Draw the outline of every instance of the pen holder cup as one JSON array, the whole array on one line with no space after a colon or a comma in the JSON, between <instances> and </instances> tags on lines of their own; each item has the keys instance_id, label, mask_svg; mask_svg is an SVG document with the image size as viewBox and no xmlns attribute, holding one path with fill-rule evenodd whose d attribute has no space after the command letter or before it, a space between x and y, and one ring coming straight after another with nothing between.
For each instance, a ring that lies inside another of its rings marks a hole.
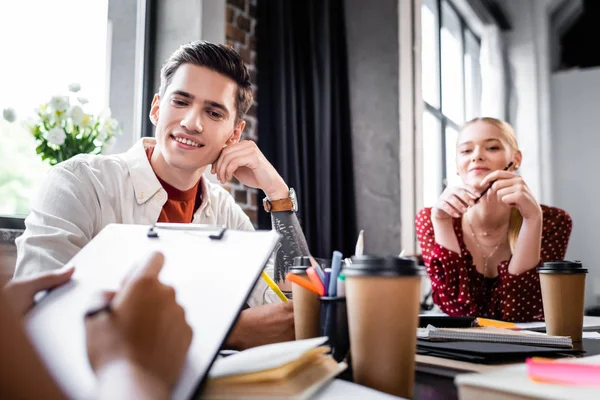
<instances>
[{"instance_id":1,"label":"pen holder cup","mask_svg":"<svg viewBox=\"0 0 600 400\"><path fill-rule=\"evenodd\" d=\"M328 336L328 343L331 348L333 358L338 362L344 361L349 354L350 346L346 301L346 297L320 297L320 336Z\"/></svg>"}]
</instances>

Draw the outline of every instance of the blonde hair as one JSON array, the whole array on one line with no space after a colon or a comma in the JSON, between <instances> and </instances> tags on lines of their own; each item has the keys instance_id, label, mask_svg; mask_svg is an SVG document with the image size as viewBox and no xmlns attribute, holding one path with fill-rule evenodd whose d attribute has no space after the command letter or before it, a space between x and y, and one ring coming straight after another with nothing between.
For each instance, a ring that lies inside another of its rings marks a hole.
<instances>
[{"instance_id":1,"label":"blonde hair","mask_svg":"<svg viewBox=\"0 0 600 400\"><path fill-rule=\"evenodd\" d=\"M504 121L495 118L487 117L478 117L466 122L462 128L461 131L474 123L481 122L490 124L498 128L514 154L519 151L515 132L511 125ZM522 215L520 213L516 208L512 208L510 213L508 235L509 245L512 253L514 250L523 221Z\"/></svg>"}]
</instances>

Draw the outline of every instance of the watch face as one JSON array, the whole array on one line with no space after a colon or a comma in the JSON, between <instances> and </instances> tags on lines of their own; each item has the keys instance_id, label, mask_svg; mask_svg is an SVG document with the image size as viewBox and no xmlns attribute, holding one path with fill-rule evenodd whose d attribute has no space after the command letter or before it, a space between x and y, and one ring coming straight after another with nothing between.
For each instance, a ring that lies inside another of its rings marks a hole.
<instances>
[{"instance_id":1,"label":"watch face","mask_svg":"<svg viewBox=\"0 0 600 400\"><path fill-rule=\"evenodd\" d=\"M289 191L289 196L292 202L293 206L293 211L296 212L297 212L298 208L297 200L295 190L292 188L290 188Z\"/></svg>"}]
</instances>

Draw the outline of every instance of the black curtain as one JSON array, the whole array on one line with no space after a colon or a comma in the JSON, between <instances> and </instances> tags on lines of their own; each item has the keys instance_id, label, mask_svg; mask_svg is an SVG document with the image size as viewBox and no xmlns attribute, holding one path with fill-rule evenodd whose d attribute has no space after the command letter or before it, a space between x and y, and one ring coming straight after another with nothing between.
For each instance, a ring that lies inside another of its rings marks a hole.
<instances>
[{"instance_id":1,"label":"black curtain","mask_svg":"<svg viewBox=\"0 0 600 400\"><path fill-rule=\"evenodd\" d=\"M299 216L311 253L317 257L330 258L333 250L340 250L347 256L353 254L357 236L354 194L349 95L343 0L258 0L257 7L258 131L258 145L289 185L297 190L299 205ZM259 228L269 229L271 225L269 214L259 210Z\"/></svg>"}]
</instances>

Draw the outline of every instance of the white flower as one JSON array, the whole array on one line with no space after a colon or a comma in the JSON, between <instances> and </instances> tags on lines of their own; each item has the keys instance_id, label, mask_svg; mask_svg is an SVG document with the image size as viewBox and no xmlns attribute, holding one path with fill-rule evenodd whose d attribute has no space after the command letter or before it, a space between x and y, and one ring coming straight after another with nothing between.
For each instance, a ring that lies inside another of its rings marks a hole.
<instances>
[{"instance_id":1,"label":"white flower","mask_svg":"<svg viewBox=\"0 0 600 400\"><path fill-rule=\"evenodd\" d=\"M31 131L34 130L39 125L41 121L37 118L28 117L28 118L21 123L24 128Z\"/></svg>"},{"instance_id":2,"label":"white flower","mask_svg":"<svg viewBox=\"0 0 600 400\"><path fill-rule=\"evenodd\" d=\"M101 129L98 133L96 137L96 139L102 142L105 142L107 138L108 134L104 129Z\"/></svg>"},{"instance_id":3,"label":"white flower","mask_svg":"<svg viewBox=\"0 0 600 400\"><path fill-rule=\"evenodd\" d=\"M59 146L63 144L66 138L66 135L63 129L59 127L55 127L48 131L45 135L45 139L51 144Z\"/></svg>"},{"instance_id":4,"label":"white flower","mask_svg":"<svg viewBox=\"0 0 600 400\"><path fill-rule=\"evenodd\" d=\"M89 114L84 114L83 118L82 118L80 126L83 128L86 128L92 125L93 119L91 115Z\"/></svg>"},{"instance_id":5,"label":"white flower","mask_svg":"<svg viewBox=\"0 0 600 400\"><path fill-rule=\"evenodd\" d=\"M82 108L78 105L75 105L71 107L69 111L69 115L75 125L79 125L81 124L84 117L86 115Z\"/></svg>"},{"instance_id":6,"label":"white flower","mask_svg":"<svg viewBox=\"0 0 600 400\"><path fill-rule=\"evenodd\" d=\"M57 111L65 111L67 110L69 106L69 102L68 97L62 96L55 96L51 98L50 104L53 109Z\"/></svg>"},{"instance_id":7,"label":"white flower","mask_svg":"<svg viewBox=\"0 0 600 400\"><path fill-rule=\"evenodd\" d=\"M80 104L84 105L88 103L89 102L87 98L82 96L78 96L80 97L77 97L77 101L78 100Z\"/></svg>"},{"instance_id":8,"label":"white flower","mask_svg":"<svg viewBox=\"0 0 600 400\"><path fill-rule=\"evenodd\" d=\"M109 138L104 145L102 150L105 151L110 151L113 147L116 142L116 137L113 136Z\"/></svg>"},{"instance_id":9,"label":"white flower","mask_svg":"<svg viewBox=\"0 0 600 400\"><path fill-rule=\"evenodd\" d=\"M112 118L108 118L105 122L110 128L113 131L117 129L118 127L118 122L116 119Z\"/></svg>"},{"instance_id":10,"label":"white flower","mask_svg":"<svg viewBox=\"0 0 600 400\"><path fill-rule=\"evenodd\" d=\"M72 83L68 85L68 90L71 92L76 93L80 91L81 89L81 85L78 83Z\"/></svg>"},{"instance_id":11,"label":"white flower","mask_svg":"<svg viewBox=\"0 0 600 400\"><path fill-rule=\"evenodd\" d=\"M17 119L16 113L14 109L12 108L5 108L3 111L3 117L7 122L12 123Z\"/></svg>"},{"instance_id":12,"label":"white flower","mask_svg":"<svg viewBox=\"0 0 600 400\"><path fill-rule=\"evenodd\" d=\"M118 122L117 120L112 118L107 118L109 119L105 119L100 127L100 133L107 136L108 135L114 133L118 128Z\"/></svg>"}]
</instances>

